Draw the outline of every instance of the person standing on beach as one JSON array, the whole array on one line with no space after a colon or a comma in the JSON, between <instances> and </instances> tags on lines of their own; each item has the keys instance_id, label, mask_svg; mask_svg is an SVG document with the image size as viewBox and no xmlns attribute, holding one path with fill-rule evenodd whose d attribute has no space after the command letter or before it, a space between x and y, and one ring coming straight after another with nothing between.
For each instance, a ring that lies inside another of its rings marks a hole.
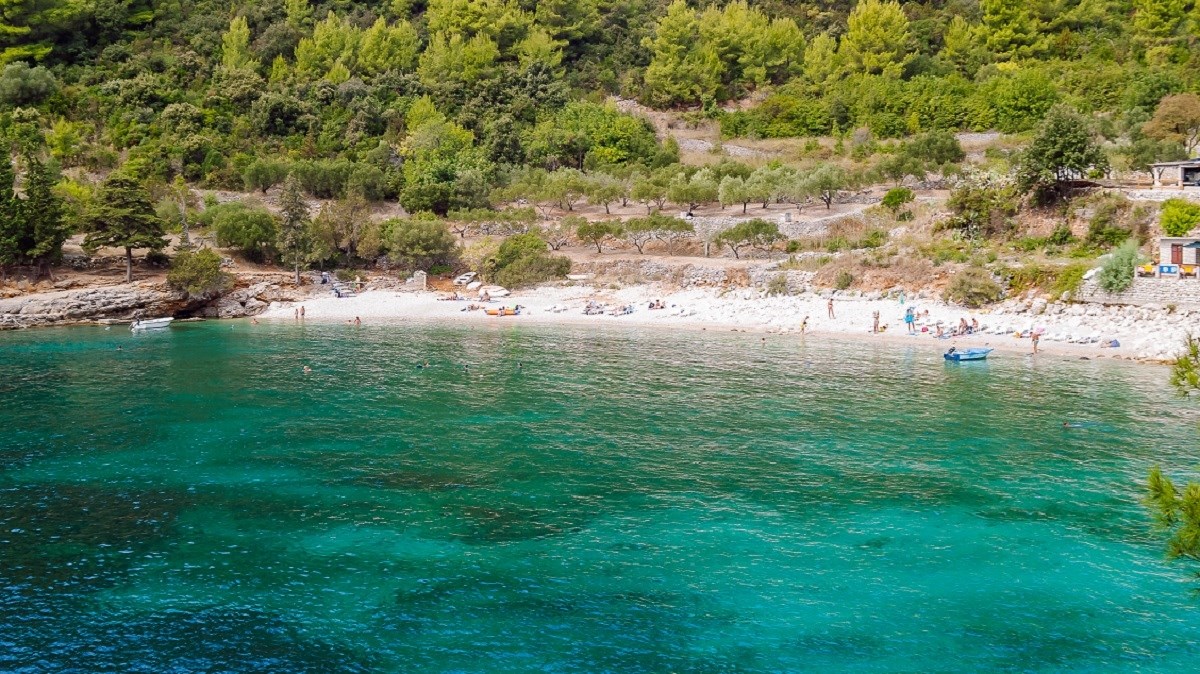
<instances>
[{"instance_id":1,"label":"person standing on beach","mask_svg":"<svg viewBox=\"0 0 1200 674\"><path fill-rule=\"evenodd\" d=\"M829 319L834 319L836 318L834 310L834 301L832 297L828 299L827 306L827 311Z\"/></svg>"},{"instance_id":2,"label":"person standing on beach","mask_svg":"<svg viewBox=\"0 0 1200 674\"><path fill-rule=\"evenodd\" d=\"M873 328L872 330L873 334L877 334L879 331L879 322L880 312L877 310L873 312Z\"/></svg>"},{"instance_id":3,"label":"person standing on beach","mask_svg":"<svg viewBox=\"0 0 1200 674\"><path fill-rule=\"evenodd\" d=\"M800 331L801 335L805 334L809 317L806 315L802 321L800 327Z\"/></svg>"},{"instance_id":4,"label":"person standing on beach","mask_svg":"<svg viewBox=\"0 0 1200 674\"><path fill-rule=\"evenodd\" d=\"M305 308L302 304L299 309L299 317L304 320L305 314Z\"/></svg>"},{"instance_id":5,"label":"person standing on beach","mask_svg":"<svg viewBox=\"0 0 1200 674\"><path fill-rule=\"evenodd\" d=\"M904 318L907 328L908 334L915 334L915 312L913 307L909 305Z\"/></svg>"},{"instance_id":6,"label":"person standing on beach","mask_svg":"<svg viewBox=\"0 0 1200 674\"><path fill-rule=\"evenodd\" d=\"M1033 355L1038 353L1038 346L1040 338L1040 332L1036 330L1031 332L1032 351Z\"/></svg>"}]
</instances>

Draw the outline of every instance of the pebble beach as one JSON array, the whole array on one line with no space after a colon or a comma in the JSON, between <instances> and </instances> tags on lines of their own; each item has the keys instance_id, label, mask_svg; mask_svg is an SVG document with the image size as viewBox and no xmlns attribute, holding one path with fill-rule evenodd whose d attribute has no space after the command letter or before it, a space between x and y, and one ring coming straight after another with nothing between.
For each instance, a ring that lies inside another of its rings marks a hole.
<instances>
[{"instance_id":1,"label":"pebble beach","mask_svg":"<svg viewBox=\"0 0 1200 674\"><path fill-rule=\"evenodd\" d=\"M273 303L261 318L275 320L294 320L299 305L304 305L306 321L351 322L357 317L365 324L412 322L460 322L476 326L512 323L577 324L705 330L731 330L786 334L803 334L821 337L881 340L945 349L984 346L1007 352L1032 352L1031 332L1041 332L1039 352L1157 362L1170 360L1181 350L1184 339L1200 313L1153 307L1108 307L1091 304L1049 303L1040 299L1011 299L985 310L973 310L919 295L909 298L867 296L854 293L805 293L788 296L770 296L758 289L693 288L680 290L645 284L616 289L577 285L523 290L482 305L475 299L447 301L448 292L371 290L354 297L319 296L300 303ZM936 338L939 327L945 335L954 331L963 319L980 327L973 334ZM496 308L521 305L519 316L488 316L480 307ZM908 334L903 317L911 306L916 314L915 334ZM587 316L584 309L590 304L603 307L602 312ZM873 332L873 315L878 310L881 332ZM649 309L649 305L660 300L665 309ZM832 317L827 303L833 298Z\"/></svg>"}]
</instances>

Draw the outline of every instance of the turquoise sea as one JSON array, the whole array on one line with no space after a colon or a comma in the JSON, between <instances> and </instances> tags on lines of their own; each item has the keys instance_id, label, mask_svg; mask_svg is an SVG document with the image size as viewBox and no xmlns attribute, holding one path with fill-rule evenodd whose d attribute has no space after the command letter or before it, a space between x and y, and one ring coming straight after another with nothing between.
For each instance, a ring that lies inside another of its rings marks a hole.
<instances>
[{"instance_id":1,"label":"turquoise sea","mask_svg":"<svg viewBox=\"0 0 1200 674\"><path fill-rule=\"evenodd\" d=\"M1191 471L1198 462L1200 404L1172 397L1163 367L998 353L987 363L948 365L932 350L737 333L525 327L284 325L208 322L150 335L90 328L0 333L0 672L837 672L1092 671L1193 672L1200 661L1200 607L1187 565L1167 565L1138 498L1151 465Z\"/></svg>"}]
</instances>

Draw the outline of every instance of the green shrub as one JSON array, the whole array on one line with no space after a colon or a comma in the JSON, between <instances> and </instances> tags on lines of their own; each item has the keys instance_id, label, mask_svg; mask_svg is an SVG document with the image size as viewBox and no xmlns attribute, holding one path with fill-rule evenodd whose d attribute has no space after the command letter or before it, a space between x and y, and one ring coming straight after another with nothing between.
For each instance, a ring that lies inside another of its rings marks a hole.
<instances>
[{"instance_id":1,"label":"green shrub","mask_svg":"<svg viewBox=\"0 0 1200 674\"><path fill-rule=\"evenodd\" d=\"M495 279L500 285L510 288L516 288L563 278L570 271L571 265L570 260L564 256L553 256L544 252L520 257L496 272Z\"/></svg>"},{"instance_id":2,"label":"green shrub","mask_svg":"<svg viewBox=\"0 0 1200 674\"><path fill-rule=\"evenodd\" d=\"M215 232L217 245L227 247L236 247L251 260L261 261L270 255L278 235L278 225L274 216L262 206L253 206L242 203L232 203L220 208L211 222Z\"/></svg>"},{"instance_id":3,"label":"green shrub","mask_svg":"<svg viewBox=\"0 0 1200 674\"><path fill-rule=\"evenodd\" d=\"M1075 238L1072 233L1070 227L1065 223L1060 223L1046 240L1046 244L1057 246L1063 246L1072 242Z\"/></svg>"},{"instance_id":4,"label":"green shrub","mask_svg":"<svg viewBox=\"0 0 1200 674\"><path fill-rule=\"evenodd\" d=\"M1163 203L1160 214L1160 222L1162 230L1167 236L1176 237L1185 236L1200 223L1200 204L1182 199L1172 198Z\"/></svg>"},{"instance_id":5,"label":"green shrub","mask_svg":"<svg viewBox=\"0 0 1200 674\"><path fill-rule=\"evenodd\" d=\"M832 253L852 248L851 247L850 241L844 237L840 236L836 236L829 238L826 242L825 247L828 252Z\"/></svg>"},{"instance_id":6,"label":"green shrub","mask_svg":"<svg viewBox=\"0 0 1200 674\"><path fill-rule=\"evenodd\" d=\"M786 296L790 294L788 283L787 274L781 273L772 277L767 283L766 290L768 296Z\"/></svg>"},{"instance_id":7,"label":"green shrub","mask_svg":"<svg viewBox=\"0 0 1200 674\"><path fill-rule=\"evenodd\" d=\"M854 278L851 272L844 270L839 272L835 279L835 289L842 290L848 289L852 285Z\"/></svg>"},{"instance_id":8,"label":"green shrub","mask_svg":"<svg viewBox=\"0 0 1200 674\"><path fill-rule=\"evenodd\" d=\"M368 164L357 164L349 174L346 181L345 188L346 193L360 196L368 201L378 201L391 196L395 196L394 190L390 189L387 177L382 169Z\"/></svg>"},{"instance_id":9,"label":"green shrub","mask_svg":"<svg viewBox=\"0 0 1200 674\"><path fill-rule=\"evenodd\" d=\"M1051 287L1051 291L1057 296L1067 293L1070 297L1074 297L1079 288L1082 284L1084 275L1090 269L1091 265L1084 263L1074 263L1061 268L1058 272Z\"/></svg>"},{"instance_id":10,"label":"green shrub","mask_svg":"<svg viewBox=\"0 0 1200 674\"><path fill-rule=\"evenodd\" d=\"M961 182L952 192L946 204L954 215L940 224L939 228L956 230L971 238L992 238L1006 235L1012 228L1013 219L1019 209L1016 191L1012 186L986 176L976 176Z\"/></svg>"},{"instance_id":11,"label":"green shrub","mask_svg":"<svg viewBox=\"0 0 1200 674\"><path fill-rule=\"evenodd\" d=\"M547 250L547 243L535 233L527 233L508 237L500 246L495 259L496 272L516 262L520 258L540 255L544 255Z\"/></svg>"},{"instance_id":12,"label":"green shrub","mask_svg":"<svg viewBox=\"0 0 1200 674\"><path fill-rule=\"evenodd\" d=\"M221 258L214 250L206 248L195 251L185 251L178 254L173 260L167 278L170 287L186 292L191 297L201 297L215 295L231 287L233 281L232 277L221 270Z\"/></svg>"},{"instance_id":13,"label":"green shrub","mask_svg":"<svg viewBox=\"0 0 1200 674\"><path fill-rule=\"evenodd\" d=\"M1031 252L1042 249L1048 243L1048 239L1041 237L1022 237L1012 242L1013 247L1017 250L1023 252Z\"/></svg>"},{"instance_id":14,"label":"green shrub","mask_svg":"<svg viewBox=\"0 0 1200 674\"><path fill-rule=\"evenodd\" d=\"M986 270L976 267L969 267L957 273L944 293L944 299L961 304L968 307L978 307L999 301L1003 295L1003 290Z\"/></svg>"},{"instance_id":15,"label":"green shrub","mask_svg":"<svg viewBox=\"0 0 1200 674\"><path fill-rule=\"evenodd\" d=\"M322 160L310 161L306 160L293 163L290 168L305 192L315 197L328 199L343 196L348 180L356 165L347 160Z\"/></svg>"},{"instance_id":16,"label":"green shrub","mask_svg":"<svg viewBox=\"0 0 1200 674\"><path fill-rule=\"evenodd\" d=\"M43 66L31 67L23 61L8 63L0 73L0 105L17 106L35 103L49 96L58 90L58 84L52 72Z\"/></svg>"},{"instance_id":17,"label":"green shrub","mask_svg":"<svg viewBox=\"0 0 1200 674\"><path fill-rule=\"evenodd\" d=\"M1113 252L1103 266L1099 274L1098 282L1102 289L1110 293L1119 293L1129 288L1132 284L1138 257L1138 246L1135 240L1129 239Z\"/></svg>"},{"instance_id":18,"label":"green shrub","mask_svg":"<svg viewBox=\"0 0 1200 674\"><path fill-rule=\"evenodd\" d=\"M145 255L144 260L146 264L158 267L165 267L169 265L172 259L165 252L161 251L151 250Z\"/></svg>"},{"instance_id":19,"label":"green shrub","mask_svg":"<svg viewBox=\"0 0 1200 674\"><path fill-rule=\"evenodd\" d=\"M884 230L874 229L866 234L858 243L858 248L878 248L884 245L887 240L887 234Z\"/></svg>"},{"instance_id":20,"label":"green shrub","mask_svg":"<svg viewBox=\"0 0 1200 674\"><path fill-rule=\"evenodd\" d=\"M1037 288L1046 288L1056 276L1056 269L1052 267L1044 267L1035 263L1030 263L1014 269L1007 270L1008 284L1011 291L1019 292Z\"/></svg>"},{"instance_id":21,"label":"green shrub","mask_svg":"<svg viewBox=\"0 0 1200 674\"><path fill-rule=\"evenodd\" d=\"M457 257L459 250L455 237L441 221L398 219L383 223L383 228L387 235L387 245L390 257L395 261L409 269L419 269L441 264L451 264Z\"/></svg>"},{"instance_id":22,"label":"green shrub","mask_svg":"<svg viewBox=\"0 0 1200 674\"><path fill-rule=\"evenodd\" d=\"M900 210L915 199L915 194L911 189L904 187L897 187L888 191L880 204L891 211L894 217L899 218Z\"/></svg>"},{"instance_id":23,"label":"green shrub","mask_svg":"<svg viewBox=\"0 0 1200 674\"><path fill-rule=\"evenodd\" d=\"M1089 221L1089 226L1086 242L1092 246L1106 248L1118 245L1133 235L1132 230L1123 224L1130 209L1130 201L1122 195L1102 195L1096 205L1094 213Z\"/></svg>"},{"instance_id":24,"label":"green shrub","mask_svg":"<svg viewBox=\"0 0 1200 674\"><path fill-rule=\"evenodd\" d=\"M265 194L270 188L282 183L288 174L288 165L281 161L262 159L254 161L247 166L242 173L243 184L247 190L258 190Z\"/></svg>"},{"instance_id":25,"label":"green shrub","mask_svg":"<svg viewBox=\"0 0 1200 674\"><path fill-rule=\"evenodd\" d=\"M958 263L967 262L970 258L970 246L967 242L952 238L936 238L929 245L922 248L922 252L937 266L946 262L954 262Z\"/></svg>"}]
</instances>

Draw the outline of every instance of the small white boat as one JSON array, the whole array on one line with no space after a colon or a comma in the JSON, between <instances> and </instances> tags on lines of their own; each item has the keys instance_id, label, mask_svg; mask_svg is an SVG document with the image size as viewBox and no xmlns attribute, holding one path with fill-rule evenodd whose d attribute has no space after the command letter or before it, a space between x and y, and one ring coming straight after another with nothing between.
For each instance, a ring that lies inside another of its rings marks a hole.
<instances>
[{"instance_id":1,"label":"small white boat","mask_svg":"<svg viewBox=\"0 0 1200 674\"><path fill-rule=\"evenodd\" d=\"M164 318L144 319L138 320L132 323L130 327L131 331L138 331L160 329L167 328L174 319L171 317L162 317Z\"/></svg>"}]
</instances>

